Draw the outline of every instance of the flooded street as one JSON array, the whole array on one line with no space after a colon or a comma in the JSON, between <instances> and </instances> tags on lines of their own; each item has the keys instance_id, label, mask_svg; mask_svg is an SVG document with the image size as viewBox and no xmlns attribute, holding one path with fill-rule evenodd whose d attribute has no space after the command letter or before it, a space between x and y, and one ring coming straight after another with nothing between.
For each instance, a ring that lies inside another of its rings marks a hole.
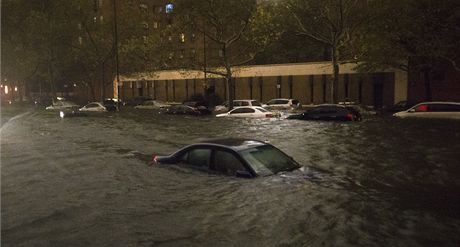
<instances>
[{"instance_id":1,"label":"flooded street","mask_svg":"<svg viewBox=\"0 0 460 247\"><path fill-rule=\"evenodd\" d=\"M34 110L4 123L1 129L1 206L2 246L358 246L460 246L460 121L406 121L377 116L354 123L319 122L278 119L262 119L258 120L173 116L155 114L150 111L125 110L117 113L61 119L56 115ZM146 165L152 154L168 154L185 145L209 138L220 138L239 137L266 140L291 156L310 171L311 176L296 176L295 172L272 176L246 179L214 175L173 166L160 165L153 167Z\"/></svg>"}]
</instances>

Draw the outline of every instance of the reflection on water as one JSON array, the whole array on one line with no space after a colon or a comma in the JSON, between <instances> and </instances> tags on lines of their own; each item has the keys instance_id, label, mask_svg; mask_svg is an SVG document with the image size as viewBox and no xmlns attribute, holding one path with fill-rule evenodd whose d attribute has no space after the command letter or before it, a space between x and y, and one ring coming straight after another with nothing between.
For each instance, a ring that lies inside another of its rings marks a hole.
<instances>
[{"instance_id":1,"label":"reflection on water","mask_svg":"<svg viewBox=\"0 0 460 247\"><path fill-rule=\"evenodd\" d=\"M225 119L160 115L147 111L125 111L97 116L60 119L56 116L38 112L22 117L4 125L1 132L2 190L2 244L10 246L88 245L97 246L237 246L351 246L360 245L369 246L458 245L460 241L460 165L460 123L449 121L403 121L389 118L377 117L356 123L312 122L277 119ZM204 139L217 137L239 137L266 140L284 151L305 166L305 170L254 179L240 179L204 173L175 166L150 167L146 165L152 154L168 154L183 146Z\"/></svg>"}]
</instances>

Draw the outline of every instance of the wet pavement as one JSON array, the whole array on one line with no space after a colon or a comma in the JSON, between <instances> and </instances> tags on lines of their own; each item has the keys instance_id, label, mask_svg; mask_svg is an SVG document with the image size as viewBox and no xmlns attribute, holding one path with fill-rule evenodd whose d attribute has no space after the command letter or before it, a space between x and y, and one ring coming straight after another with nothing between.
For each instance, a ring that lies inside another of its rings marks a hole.
<instances>
[{"instance_id":1,"label":"wet pavement","mask_svg":"<svg viewBox=\"0 0 460 247\"><path fill-rule=\"evenodd\" d=\"M56 115L40 111L33 111L2 121L1 134L1 242L2 246L460 246L460 121L440 121L400 120L389 117L374 116L357 123L314 122L279 119L231 119L161 115L152 111L124 110L120 112L61 119ZM208 174L175 166L147 166L151 153L168 154L185 145L204 139L218 137L242 137L269 141L304 165L312 176L299 176L295 172L267 177L244 179Z\"/></svg>"}]
</instances>

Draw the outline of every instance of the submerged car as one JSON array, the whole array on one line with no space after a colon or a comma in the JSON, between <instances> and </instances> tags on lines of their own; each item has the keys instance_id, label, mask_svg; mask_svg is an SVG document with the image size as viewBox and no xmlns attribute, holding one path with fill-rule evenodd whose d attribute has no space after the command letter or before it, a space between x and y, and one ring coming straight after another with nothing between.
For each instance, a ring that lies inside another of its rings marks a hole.
<instances>
[{"instance_id":1,"label":"submerged car","mask_svg":"<svg viewBox=\"0 0 460 247\"><path fill-rule=\"evenodd\" d=\"M157 109L169 107L170 105L167 104L161 101L153 100L146 100L148 101L144 101L141 105L134 106L135 109Z\"/></svg>"},{"instance_id":2,"label":"submerged car","mask_svg":"<svg viewBox=\"0 0 460 247\"><path fill-rule=\"evenodd\" d=\"M266 108L269 109L289 110L296 109L294 108L298 108L301 106L299 101L295 99L291 99L280 98L276 99L273 99L267 102L267 104Z\"/></svg>"},{"instance_id":3,"label":"submerged car","mask_svg":"<svg viewBox=\"0 0 460 247\"><path fill-rule=\"evenodd\" d=\"M60 110L58 111L65 110L78 109L80 106L70 101L55 101L57 102L53 102L52 105L46 107L45 109L48 110Z\"/></svg>"},{"instance_id":4,"label":"submerged car","mask_svg":"<svg viewBox=\"0 0 460 247\"><path fill-rule=\"evenodd\" d=\"M456 102L424 102L416 105L412 107L407 110L399 112L393 114L394 117L403 118L434 118L441 119L439 118L446 119L460 119L460 103Z\"/></svg>"},{"instance_id":5,"label":"submerged car","mask_svg":"<svg viewBox=\"0 0 460 247\"><path fill-rule=\"evenodd\" d=\"M353 108L347 108L346 106L334 104L322 104L324 105L315 106L301 114L291 115L287 117L287 119L308 120L314 120L335 121L361 121L361 114Z\"/></svg>"},{"instance_id":6,"label":"submerged car","mask_svg":"<svg viewBox=\"0 0 460 247\"><path fill-rule=\"evenodd\" d=\"M103 106L106 107L107 111L118 111L121 104L121 103L120 99L113 98L108 98L103 101Z\"/></svg>"},{"instance_id":7,"label":"submerged car","mask_svg":"<svg viewBox=\"0 0 460 247\"><path fill-rule=\"evenodd\" d=\"M247 139L230 138L232 139L215 139L189 145L167 156L160 156L154 155L150 165L163 164L180 164L207 171L232 176L250 178L258 176L266 176L286 171L291 171L301 167L294 159L272 145L262 141Z\"/></svg>"},{"instance_id":8,"label":"submerged car","mask_svg":"<svg viewBox=\"0 0 460 247\"><path fill-rule=\"evenodd\" d=\"M174 105L169 107L168 107L164 113L166 114L179 115L193 115L197 116L202 115L206 115L210 114L210 111L205 108L199 107L194 107L186 105Z\"/></svg>"},{"instance_id":9,"label":"submerged car","mask_svg":"<svg viewBox=\"0 0 460 247\"><path fill-rule=\"evenodd\" d=\"M252 118L264 118L279 117L279 114L267 110L261 107L238 107L228 112L216 115L216 117L233 117Z\"/></svg>"},{"instance_id":10,"label":"submerged car","mask_svg":"<svg viewBox=\"0 0 460 247\"><path fill-rule=\"evenodd\" d=\"M105 106L104 106L99 102L92 102L88 104L79 109L79 111L86 112L106 112L107 110Z\"/></svg>"},{"instance_id":11,"label":"submerged car","mask_svg":"<svg viewBox=\"0 0 460 247\"><path fill-rule=\"evenodd\" d=\"M251 106L265 107L267 106L260 103L260 102L256 100L252 100L248 99L249 100L233 100L233 106L234 108L238 107ZM219 105L215 107L215 111L221 111L219 112L225 111L223 112L228 111L228 101L223 104L224 105Z\"/></svg>"}]
</instances>

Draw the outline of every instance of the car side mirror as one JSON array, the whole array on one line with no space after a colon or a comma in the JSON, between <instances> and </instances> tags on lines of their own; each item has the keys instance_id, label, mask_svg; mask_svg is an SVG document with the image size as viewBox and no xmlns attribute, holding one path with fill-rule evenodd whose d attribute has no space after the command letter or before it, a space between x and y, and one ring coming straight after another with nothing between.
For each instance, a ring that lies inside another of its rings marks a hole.
<instances>
[{"instance_id":1,"label":"car side mirror","mask_svg":"<svg viewBox=\"0 0 460 247\"><path fill-rule=\"evenodd\" d=\"M245 178L251 178L253 177L251 173L249 171L243 170L237 170L236 173L236 177Z\"/></svg>"}]
</instances>

